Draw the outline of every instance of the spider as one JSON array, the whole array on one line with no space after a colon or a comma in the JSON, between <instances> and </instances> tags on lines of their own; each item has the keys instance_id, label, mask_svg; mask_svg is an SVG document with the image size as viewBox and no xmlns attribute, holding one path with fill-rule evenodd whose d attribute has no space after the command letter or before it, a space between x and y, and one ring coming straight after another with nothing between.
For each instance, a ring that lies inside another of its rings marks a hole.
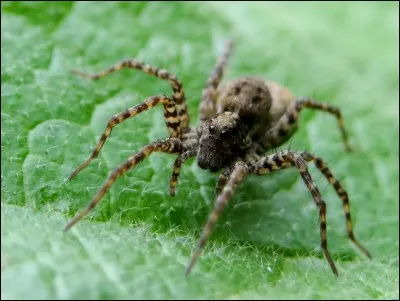
<instances>
[{"instance_id":1,"label":"spider","mask_svg":"<svg viewBox=\"0 0 400 301\"><path fill-rule=\"evenodd\" d=\"M291 167L296 168L309 191L319 211L320 237L322 251L334 274L338 277L338 271L327 248L326 221L326 205L308 170L307 163L312 162L333 187L343 203L348 235L349 239L371 259L370 253L355 237L352 227L348 194L327 166L323 159L306 151L300 152L284 150L267 155L264 153L275 149L287 141L298 129L297 120L302 109L307 108L327 112L336 116L346 150L351 151L340 110L336 107L316 101L308 97L296 97L286 88L273 81L268 81L255 77L241 77L221 83L228 61L234 47L233 40L226 40L222 54L217 58L216 64L204 87L199 108L199 126L191 128L182 84L177 77L166 70L157 68L135 59L122 61L102 72L92 75L79 71L71 71L76 74L91 80L97 80L124 68L136 69L170 82L173 92L173 96L159 95L146 98L143 102L113 116L109 120L105 130L90 156L72 172L68 179L72 179L94 159L98 157L100 151L114 127L124 121L156 106L162 103L169 137L155 141L146 145L110 173L109 177L85 209L75 215L63 230L68 230L94 208L117 179L154 152L168 153L176 156L169 184L169 195L174 196L182 164L190 157L196 157L198 166L202 169L220 173L215 190L217 195L215 206L209 216L195 250L184 274L189 274L207 242L219 216L231 198L239 184L249 175L263 175Z\"/></svg>"}]
</instances>

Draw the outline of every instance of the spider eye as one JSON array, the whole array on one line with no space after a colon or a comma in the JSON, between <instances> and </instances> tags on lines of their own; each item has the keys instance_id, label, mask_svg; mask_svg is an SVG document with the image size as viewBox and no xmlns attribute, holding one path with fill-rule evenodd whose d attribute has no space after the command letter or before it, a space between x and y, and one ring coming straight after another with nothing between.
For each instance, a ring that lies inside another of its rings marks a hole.
<instances>
[{"instance_id":1,"label":"spider eye","mask_svg":"<svg viewBox=\"0 0 400 301\"><path fill-rule=\"evenodd\" d=\"M214 134L216 131L216 127L213 125L212 124L209 128L209 132L212 134Z\"/></svg>"},{"instance_id":2,"label":"spider eye","mask_svg":"<svg viewBox=\"0 0 400 301\"><path fill-rule=\"evenodd\" d=\"M231 132L231 130L229 129L225 129L221 131L221 137L225 137L229 136L229 135Z\"/></svg>"}]
</instances>

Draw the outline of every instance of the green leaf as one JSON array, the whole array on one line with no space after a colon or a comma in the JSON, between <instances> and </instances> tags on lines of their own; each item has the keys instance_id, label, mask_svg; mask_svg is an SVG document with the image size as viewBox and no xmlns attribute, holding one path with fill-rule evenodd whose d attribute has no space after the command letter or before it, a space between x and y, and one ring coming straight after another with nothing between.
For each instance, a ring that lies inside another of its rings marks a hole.
<instances>
[{"instance_id":1,"label":"green leaf","mask_svg":"<svg viewBox=\"0 0 400 301\"><path fill-rule=\"evenodd\" d=\"M143 299L280 299L295 298L398 299L399 279L399 198L398 147L399 136L398 3L312 2L235 3L133 2L2 2L1 43L1 125L2 299L28 298ZM221 217L205 250L188 279L184 271L215 199L214 190L217 175L201 170L193 159L184 164L176 197L168 196L168 183L174 158L164 154L154 154L117 181L92 213L67 233L61 232L68 219L85 206L103 183L109 172L145 144L167 135L161 108L155 108L117 126L96 160L69 183L64 180L90 153L112 115L141 102L147 96L171 92L168 83L132 70L124 70L94 83L71 75L68 70L100 71L125 58L137 58L175 73L185 85L192 126L196 124L202 89L226 37L235 38L236 46L226 74L226 79L252 74L280 82L298 95L306 95L341 107L355 152L345 153L334 117L306 110L301 114L299 131L290 142L290 148L313 151L326 160L337 178L341 179L349 195L356 237L372 252L373 260L368 260L347 240L342 205L334 191L313 166L310 170L327 203L328 245L341 275L336 280L320 251L318 211L296 170L288 170L266 177L249 177L240 187Z\"/></svg>"}]
</instances>

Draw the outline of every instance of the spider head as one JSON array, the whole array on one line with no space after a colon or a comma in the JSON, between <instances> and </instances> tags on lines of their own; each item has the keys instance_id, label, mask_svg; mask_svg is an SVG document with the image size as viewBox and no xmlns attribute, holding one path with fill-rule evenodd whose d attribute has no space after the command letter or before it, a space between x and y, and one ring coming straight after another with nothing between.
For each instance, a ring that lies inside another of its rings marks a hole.
<instances>
[{"instance_id":1,"label":"spider head","mask_svg":"<svg viewBox=\"0 0 400 301\"><path fill-rule=\"evenodd\" d=\"M198 128L198 148L197 159L199 167L203 169L207 169L212 172L216 172L225 167L231 164L237 159L243 157L250 145L250 141L248 137L248 130L246 125L241 120L237 113L227 112L223 112L204 122L203 125Z\"/></svg>"}]
</instances>

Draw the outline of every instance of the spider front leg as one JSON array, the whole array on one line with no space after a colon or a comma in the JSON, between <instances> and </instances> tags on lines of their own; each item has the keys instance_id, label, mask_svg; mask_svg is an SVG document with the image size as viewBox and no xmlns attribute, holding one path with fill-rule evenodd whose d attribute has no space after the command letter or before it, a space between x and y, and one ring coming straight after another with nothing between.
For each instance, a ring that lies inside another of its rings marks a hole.
<instances>
[{"instance_id":1,"label":"spider front leg","mask_svg":"<svg viewBox=\"0 0 400 301\"><path fill-rule=\"evenodd\" d=\"M339 128L341 132L343 142L347 151L349 152L352 150L349 144L348 139L348 135L346 129L344 128L342 115L340 111L337 107L324 103L320 103L315 101L308 97L299 97L293 101L293 102L288 108L284 115L278 120L276 125L267 132L262 140L262 144L264 148L270 149L280 145L286 141L297 128L297 122L300 112L304 108L308 108L322 111L327 112L334 115L337 119Z\"/></svg>"},{"instance_id":2,"label":"spider front leg","mask_svg":"<svg viewBox=\"0 0 400 301\"><path fill-rule=\"evenodd\" d=\"M76 74L91 80L97 80L106 76L110 74L118 71L124 68L128 68L140 70L147 74L155 76L161 79L167 80L170 82L173 92L172 99L181 123L182 132L189 132L189 116L187 111L187 107L183 87L181 83L176 76L164 69L160 69L135 59L124 60L112 66L106 70L95 74L89 74L75 70L71 71ZM176 138L181 138L181 132L179 132Z\"/></svg>"},{"instance_id":3,"label":"spider front leg","mask_svg":"<svg viewBox=\"0 0 400 301\"><path fill-rule=\"evenodd\" d=\"M232 169L230 168L226 168L219 176L215 189L215 194L218 196L222 191L222 190L225 186L229 179L230 173L231 175Z\"/></svg>"},{"instance_id":4,"label":"spider front leg","mask_svg":"<svg viewBox=\"0 0 400 301\"><path fill-rule=\"evenodd\" d=\"M199 122L200 124L215 114L216 110L215 104L217 96L217 89L221 80L222 80L227 63L232 51L233 47L233 40L227 40L222 54L218 59L213 71L207 80L207 81L202 93L202 98L199 109Z\"/></svg>"},{"instance_id":5,"label":"spider front leg","mask_svg":"<svg viewBox=\"0 0 400 301\"><path fill-rule=\"evenodd\" d=\"M68 230L81 219L86 215L95 207L115 181L129 170L135 167L138 163L142 161L147 157L153 152L160 152L172 154L180 154L186 150L186 146L182 142L182 141L176 138L169 138L165 139L159 140L147 145L141 149L138 153L133 156L129 157L127 161L122 164L111 173L106 181L87 207L87 208L80 212L68 223L64 229L64 232Z\"/></svg>"},{"instance_id":6,"label":"spider front leg","mask_svg":"<svg viewBox=\"0 0 400 301\"><path fill-rule=\"evenodd\" d=\"M169 97L160 95L147 98L144 102L140 104L127 109L126 111L118 113L111 118L110 119L105 130L92 153L85 161L74 170L68 178L70 180L73 178L81 171L90 164L91 161L98 157L100 151L104 144L106 140L110 135L113 128L118 124L145 111L150 109L160 103L164 105L164 115L170 137L179 137L181 130L181 126L174 103Z\"/></svg>"},{"instance_id":7,"label":"spider front leg","mask_svg":"<svg viewBox=\"0 0 400 301\"><path fill-rule=\"evenodd\" d=\"M325 177L328 181L331 184L342 201L345 214L346 223L348 236L351 241L369 258L373 258L369 252L355 237L353 229L350 211L350 205L348 195L341 185L339 181L335 178L330 170L327 166L324 160L311 154L307 152L303 152L301 155L305 161L313 161L315 165L318 169Z\"/></svg>"},{"instance_id":8,"label":"spider front leg","mask_svg":"<svg viewBox=\"0 0 400 301\"><path fill-rule=\"evenodd\" d=\"M319 210L320 229L321 247L326 258L334 274L338 277L338 271L327 248L326 221L326 204L314 182L308 170L306 162L300 154L289 151L284 151L262 158L251 166L251 172L255 174L261 175L286 168L295 166L298 170L303 180L311 194Z\"/></svg>"},{"instance_id":9,"label":"spider front leg","mask_svg":"<svg viewBox=\"0 0 400 301\"><path fill-rule=\"evenodd\" d=\"M215 206L209 217L199 241L196 249L186 270L185 275L188 275L193 267L197 259L200 255L220 214L226 206L229 200L232 196L237 187L242 181L245 176L248 172L248 166L243 162L237 162L234 166L228 180L226 184L219 195L216 201Z\"/></svg>"},{"instance_id":10,"label":"spider front leg","mask_svg":"<svg viewBox=\"0 0 400 301\"><path fill-rule=\"evenodd\" d=\"M194 156L198 153L196 149L191 149L179 155L176 159L174 163L173 173L172 173L169 184L169 194L174 197L176 187L182 164L189 158Z\"/></svg>"}]
</instances>

